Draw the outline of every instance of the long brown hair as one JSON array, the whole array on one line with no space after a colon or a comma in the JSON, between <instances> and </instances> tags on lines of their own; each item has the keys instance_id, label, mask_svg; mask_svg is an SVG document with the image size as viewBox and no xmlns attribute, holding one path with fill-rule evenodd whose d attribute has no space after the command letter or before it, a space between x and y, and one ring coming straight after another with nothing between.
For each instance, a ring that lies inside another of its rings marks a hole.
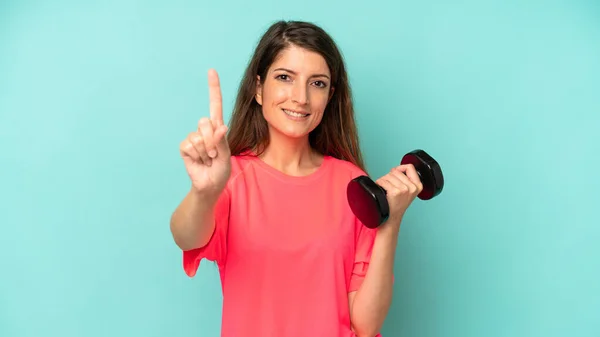
<instances>
[{"instance_id":1,"label":"long brown hair","mask_svg":"<svg viewBox=\"0 0 600 337\"><path fill-rule=\"evenodd\" d=\"M323 115L322 121L309 135L309 141L312 148L322 154L349 161L366 172L360 148L351 92L343 58L333 39L321 28L314 24L300 21L277 21L268 28L257 45L240 84L229 127L228 140L232 155L246 154L252 152L259 156L269 144L269 133L267 123L263 116L261 106L255 101L257 74L263 82L269 68L281 51L292 45L316 52L323 56L331 72L331 83L334 91Z\"/></svg>"}]
</instances>

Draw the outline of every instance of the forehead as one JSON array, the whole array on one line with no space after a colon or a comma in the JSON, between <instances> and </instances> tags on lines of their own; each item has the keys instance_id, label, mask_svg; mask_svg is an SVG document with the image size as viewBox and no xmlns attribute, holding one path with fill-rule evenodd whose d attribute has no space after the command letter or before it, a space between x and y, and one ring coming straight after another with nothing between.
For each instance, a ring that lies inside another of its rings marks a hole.
<instances>
[{"instance_id":1,"label":"forehead","mask_svg":"<svg viewBox=\"0 0 600 337\"><path fill-rule=\"evenodd\" d=\"M306 75L323 74L329 75L330 73L329 68L324 58L318 53L296 46L291 46L283 50L282 50L271 66L272 71L278 68L285 68L297 73L301 73Z\"/></svg>"}]
</instances>

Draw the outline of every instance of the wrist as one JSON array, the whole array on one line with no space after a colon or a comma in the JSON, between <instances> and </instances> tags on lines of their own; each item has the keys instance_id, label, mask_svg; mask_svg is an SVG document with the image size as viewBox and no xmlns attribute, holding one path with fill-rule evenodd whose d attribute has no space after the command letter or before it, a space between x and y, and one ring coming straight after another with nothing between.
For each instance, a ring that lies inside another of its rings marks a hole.
<instances>
[{"instance_id":1,"label":"wrist","mask_svg":"<svg viewBox=\"0 0 600 337\"><path fill-rule=\"evenodd\" d=\"M398 214L400 215L392 215L382 224L386 227L391 227L399 229L400 226L403 219L403 214Z\"/></svg>"},{"instance_id":2,"label":"wrist","mask_svg":"<svg viewBox=\"0 0 600 337\"><path fill-rule=\"evenodd\" d=\"M211 205L215 203L218 200L219 194L204 190L200 190L192 186L192 187L189 192L189 194L191 198L194 203L198 203Z\"/></svg>"},{"instance_id":3,"label":"wrist","mask_svg":"<svg viewBox=\"0 0 600 337\"><path fill-rule=\"evenodd\" d=\"M392 238L396 239L399 233L401 220L400 218L390 217L383 223L378 227L378 235L388 236Z\"/></svg>"}]
</instances>

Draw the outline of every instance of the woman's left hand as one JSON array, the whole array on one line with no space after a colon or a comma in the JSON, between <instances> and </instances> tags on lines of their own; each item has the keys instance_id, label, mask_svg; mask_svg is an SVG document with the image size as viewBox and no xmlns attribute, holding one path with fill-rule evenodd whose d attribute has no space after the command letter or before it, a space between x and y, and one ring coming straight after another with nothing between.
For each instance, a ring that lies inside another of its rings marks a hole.
<instances>
[{"instance_id":1,"label":"woman's left hand","mask_svg":"<svg viewBox=\"0 0 600 337\"><path fill-rule=\"evenodd\" d=\"M378 179L376 183L385 189L387 193L386 197L390 208L390 213L388 221L393 223L399 225L407 209L412 202L423 189L422 184L416 170L412 164L407 164L392 168L389 173Z\"/></svg>"}]
</instances>

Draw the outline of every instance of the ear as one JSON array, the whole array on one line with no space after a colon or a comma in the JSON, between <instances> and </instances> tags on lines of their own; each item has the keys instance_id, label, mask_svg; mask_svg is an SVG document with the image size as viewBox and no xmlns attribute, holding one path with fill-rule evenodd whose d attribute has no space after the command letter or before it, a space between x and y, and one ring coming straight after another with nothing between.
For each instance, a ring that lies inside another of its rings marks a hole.
<instances>
[{"instance_id":1,"label":"ear","mask_svg":"<svg viewBox=\"0 0 600 337\"><path fill-rule=\"evenodd\" d=\"M262 105L262 89L261 80L259 75L257 75L256 88L255 99L259 105Z\"/></svg>"},{"instance_id":2,"label":"ear","mask_svg":"<svg viewBox=\"0 0 600 337\"><path fill-rule=\"evenodd\" d=\"M335 89L334 87L331 87L330 92L328 99L328 103L330 101L334 93Z\"/></svg>"}]
</instances>

